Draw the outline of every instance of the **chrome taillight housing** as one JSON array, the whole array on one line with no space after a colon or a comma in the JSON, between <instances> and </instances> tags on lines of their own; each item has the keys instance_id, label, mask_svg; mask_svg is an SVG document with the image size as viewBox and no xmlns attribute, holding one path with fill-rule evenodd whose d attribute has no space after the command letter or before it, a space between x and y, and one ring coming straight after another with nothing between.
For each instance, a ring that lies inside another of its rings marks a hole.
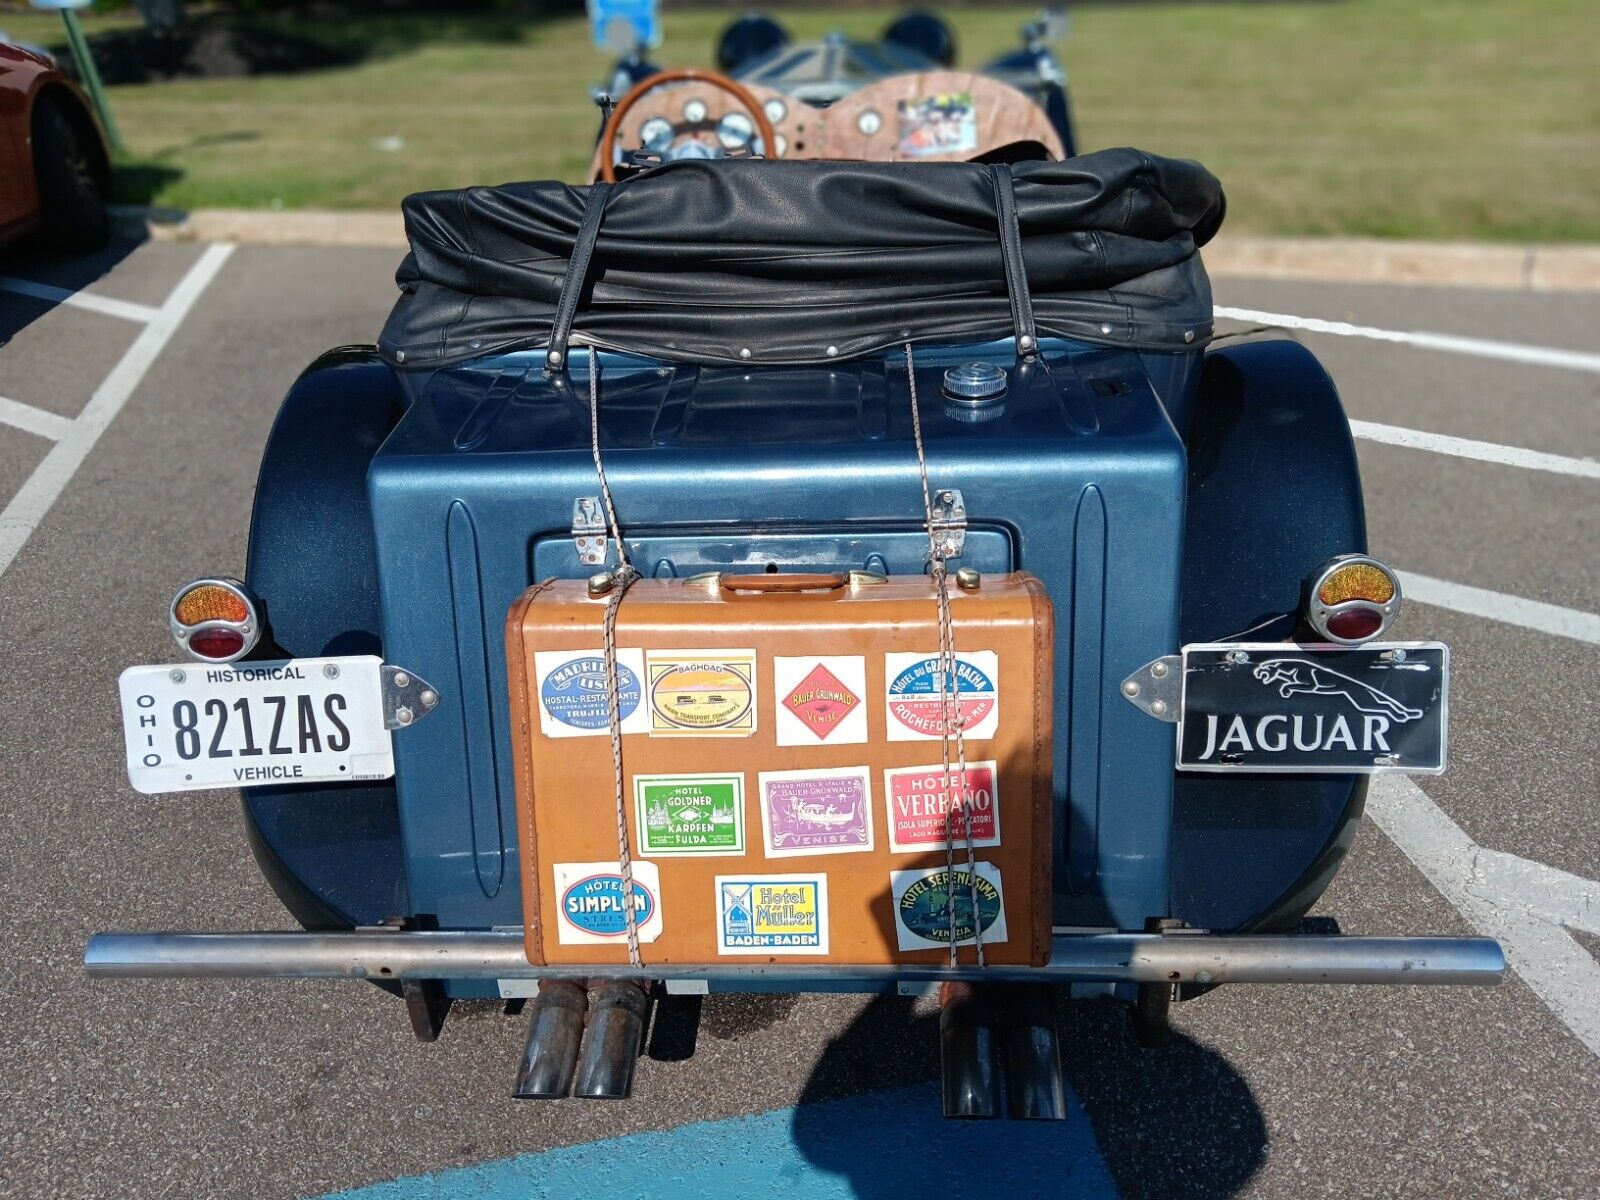
<instances>
[{"instance_id":1,"label":"chrome taillight housing","mask_svg":"<svg viewBox=\"0 0 1600 1200\"><path fill-rule=\"evenodd\" d=\"M233 662L248 653L259 641L261 634L260 605L253 593L239 580L223 577L197 579L186 584L175 594L169 610L170 628L177 645L196 661L215 663Z\"/></svg>"},{"instance_id":2,"label":"chrome taillight housing","mask_svg":"<svg viewBox=\"0 0 1600 1200\"><path fill-rule=\"evenodd\" d=\"M1334 557L1321 565L1306 581L1302 608L1305 621L1318 636L1334 644L1359 645L1379 637L1389 628L1400 609L1402 594L1399 580L1392 568L1366 555L1348 554Z\"/></svg>"}]
</instances>

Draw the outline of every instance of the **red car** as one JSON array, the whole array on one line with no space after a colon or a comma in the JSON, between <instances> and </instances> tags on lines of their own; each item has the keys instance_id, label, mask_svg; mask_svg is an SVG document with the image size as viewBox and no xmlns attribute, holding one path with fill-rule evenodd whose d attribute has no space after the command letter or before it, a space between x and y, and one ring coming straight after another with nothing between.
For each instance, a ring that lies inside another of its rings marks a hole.
<instances>
[{"instance_id":1,"label":"red car","mask_svg":"<svg viewBox=\"0 0 1600 1200\"><path fill-rule=\"evenodd\" d=\"M84 250L104 245L111 231L107 205L111 171L105 136L86 99L48 57L15 45L0 42L0 245L37 232L61 249Z\"/></svg>"}]
</instances>

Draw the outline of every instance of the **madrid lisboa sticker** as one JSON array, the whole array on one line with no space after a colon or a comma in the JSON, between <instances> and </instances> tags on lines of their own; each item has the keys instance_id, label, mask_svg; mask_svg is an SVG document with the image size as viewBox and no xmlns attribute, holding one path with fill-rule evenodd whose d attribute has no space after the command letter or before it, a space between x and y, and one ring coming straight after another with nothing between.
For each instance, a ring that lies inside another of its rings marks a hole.
<instances>
[{"instance_id":1,"label":"madrid lisboa sticker","mask_svg":"<svg viewBox=\"0 0 1600 1200\"><path fill-rule=\"evenodd\" d=\"M627 918L623 903L623 883L619 863L615 862L557 863L553 867L558 913L558 940L563 945L607 945L626 942ZM659 871L654 863L635 859L632 863L634 910L640 942L654 942L662 932Z\"/></svg>"},{"instance_id":2,"label":"madrid lisboa sticker","mask_svg":"<svg viewBox=\"0 0 1600 1200\"><path fill-rule=\"evenodd\" d=\"M940 688L940 662L936 653L887 653L885 659L887 687L886 702L888 741L942 740L944 730L946 696L956 697L966 740L993 738L997 729L999 713L998 655L992 651L958 652L952 679L947 680L943 694Z\"/></svg>"},{"instance_id":3,"label":"madrid lisboa sticker","mask_svg":"<svg viewBox=\"0 0 1600 1200\"><path fill-rule=\"evenodd\" d=\"M954 893L956 945L974 943L972 880L964 866L953 871L941 868L891 871L891 899L894 906L898 945L901 950L948 948L951 943L950 899ZM990 863L977 862L976 871L978 927L984 944L1004 943L1007 939L1000 869Z\"/></svg>"},{"instance_id":4,"label":"madrid lisboa sticker","mask_svg":"<svg viewBox=\"0 0 1600 1200\"><path fill-rule=\"evenodd\" d=\"M609 735L610 723L606 666L603 652L597 649L581 651L536 651L534 658L542 733L553 738ZM623 733L639 733L648 731L647 715L643 705L642 682L644 675L643 651L625 648L617 653L618 709Z\"/></svg>"},{"instance_id":5,"label":"madrid lisboa sticker","mask_svg":"<svg viewBox=\"0 0 1600 1200\"><path fill-rule=\"evenodd\" d=\"M651 736L719 737L752 735L756 726L756 663L754 650L689 650L685 651L649 651L646 656Z\"/></svg>"}]
</instances>

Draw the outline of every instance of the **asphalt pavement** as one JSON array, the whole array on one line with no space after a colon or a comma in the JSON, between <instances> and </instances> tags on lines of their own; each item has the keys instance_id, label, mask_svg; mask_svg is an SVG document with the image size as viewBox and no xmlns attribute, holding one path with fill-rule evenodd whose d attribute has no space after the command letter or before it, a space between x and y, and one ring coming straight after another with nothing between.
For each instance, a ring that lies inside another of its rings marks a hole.
<instances>
[{"instance_id":1,"label":"asphalt pavement","mask_svg":"<svg viewBox=\"0 0 1600 1200\"><path fill-rule=\"evenodd\" d=\"M394 250L123 244L92 260L0 259L0 413L0 910L8 967L0 994L0 1051L11 1093L0 1115L0 1196L291 1197L404 1180L367 1196L570 1194L586 1181L611 1195L717 1194L750 1161L773 1194L826 1195L1009 1190L1019 1195L1591 1197L1600 1195L1600 999L1583 991L1600 939L1589 933L1539 927L1499 989L1229 986L1174 1010L1175 1037L1159 1051L1134 1048L1122 1009L1095 1000L1064 1003L1061 1020L1074 1120L1049 1128L1000 1123L951 1130L934 1119L935 1024L926 1002L852 997L707 997L694 1050L664 1027L627 1103L516 1104L508 1096L524 1026L494 1003L456 1005L437 1044L418 1045L396 1001L361 984L87 980L80 966L86 937L103 928L276 928L291 924L255 870L230 793L140 797L124 779L115 680L122 667L173 657L163 614L176 582L240 568L258 455L284 389L321 349L373 339L393 299ZM1446 588L1447 604L1409 602L1397 635L1448 640L1453 650L1451 771L1383 805L1315 914L1352 933L1468 934L1502 914L1430 862L1427 829L1454 825L1485 862L1515 856L1546 882L1600 875L1600 638L1553 635L1514 603L1484 617ZM1600 608L1600 480L1363 439L1359 444L1374 552L1417 577L1562 609L1581 635ZM1305 333L1359 421L1582 460L1600 457L1600 373L1341 335ZM1219 305L1588 353L1599 350L1600 296L1228 281L1217 284ZM1501 896L1509 929L1544 920L1521 896Z\"/></svg>"}]
</instances>

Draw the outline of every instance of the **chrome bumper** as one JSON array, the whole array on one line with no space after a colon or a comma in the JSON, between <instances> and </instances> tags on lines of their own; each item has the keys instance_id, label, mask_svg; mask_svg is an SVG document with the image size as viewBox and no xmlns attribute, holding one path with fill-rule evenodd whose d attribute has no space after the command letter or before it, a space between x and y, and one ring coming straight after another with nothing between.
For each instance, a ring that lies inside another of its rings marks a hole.
<instances>
[{"instance_id":1,"label":"chrome bumper","mask_svg":"<svg viewBox=\"0 0 1600 1200\"><path fill-rule=\"evenodd\" d=\"M908 964L874 965L714 963L630 966L619 964L533 966L527 961L521 932L359 932L103 933L92 937L84 953L87 972L96 977L304 978L387 980L462 979L487 980L589 978L687 979L752 984L768 980L775 990L803 990L806 982L826 984L829 990L881 990L897 982L982 981L1180 983L1340 983L1482 985L1499 983L1506 965L1499 943L1485 938L1215 935L1198 933L1057 935L1049 962L1044 967Z\"/></svg>"}]
</instances>

